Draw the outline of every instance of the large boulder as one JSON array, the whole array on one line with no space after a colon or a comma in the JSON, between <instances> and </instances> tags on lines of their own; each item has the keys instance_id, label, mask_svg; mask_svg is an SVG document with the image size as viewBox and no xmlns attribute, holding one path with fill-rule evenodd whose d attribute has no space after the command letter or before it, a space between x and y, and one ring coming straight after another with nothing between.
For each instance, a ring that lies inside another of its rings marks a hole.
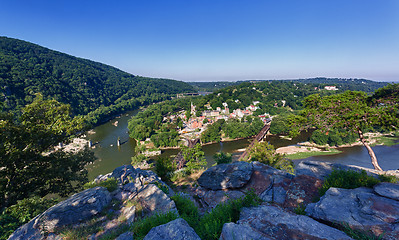
<instances>
[{"instance_id":1,"label":"large boulder","mask_svg":"<svg viewBox=\"0 0 399 240\"><path fill-rule=\"evenodd\" d=\"M374 186L374 191L379 195L385 197L390 198L394 200L399 201L399 184L390 183L386 182L382 182Z\"/></svg>"},{"instance_id":2,"label":"large boulder","mask_svg":"<svg viewBox=\"0 0 399 240\"><path fill-rule=\"evenodd\" d=\"M237 199L242 197L246 195L242 192L238 190L211 190L205 189L201 187L198 187L195 192L201 201L201 203L205 206L212 208L216 207L219 203L222 203L231 200Z\"/></svg>"},{"instance_id":3,"label":"large boulder","mask_svg":"<svg viewBox=\"0 0 399 240\"><path fill-rule=\"evenodd\" d=\"M173 211L177 212L177 210L174 201L169 198L164 192L155 185L153 184L148 184L132 199L135 200L142 205L145 211L150 213L151 214L158 212L167 213L165 212Z\"/></svg>"},{"instance_id":4,"label":"large boulder","mask_svg":"<svg viewBox=\"0 0 399 240\"><path fill-rule=\"evenodd\" d=\"M313 218L332 223L340 224L344 223L349 225L351 228L364 231L371 231L374 235L379 236L383 233L383 239L396 239L399 234L399 229L398 225L399 217L399 201L398 201L375 194L373 189L360 187L362 188L350 189L330 188L318 203L309 204L306 209L306 213Z\"/></svg>"},{"instance_id":5,"label":"large boulder","mask_svg":"<svg viewBox=\"0 0 399 240\"><path fill-rule=\"evenodd\" d=\"M220 164L212 167L207 170L202 174L198 180L198 182L202 187L213 190L229 189L233 189L243 187L250 179L253 171L253 167L251 163L243 162L235 162L231 164Z\"/></svg>"},{"instance_id":6,"label":"large boulder","mask_svg":"<svg viewBox=\"0 0 399 240\"><path fill-rule=\"evenodd\" d=\"M348 171L348 170L360 172L364 170L369 175L377 178L379 174L384 174L399 177L399 170L390 170L381 172L374 169L366 168L353 165L345 165L337 163L324 162L316 161L301 161L296 167L296 175L307 175L315 177L321 179L325 179L335 169Z\"/></svg>"},{"instance_id":7,"label":"large boulder","mask_svg":"<svg viewBox=\"0 0 399 240\"><path fill-rule=\"evenodd\" d=\"M39 239L43 238L42 232L51 233L65 226L79 223L91 218L101 212L111 201L111 196L107 189L102 187L95 187L76 194L66 200L55 205L36 217L26 224L17 229L8 239Z\"/></svg>"},{"instance_id":8,"label":"large boulder","mask_svg":"<svg viewBox=\"0 0 399 240\"><path fill-rule=\"evenodd\" d=\"M320 223L309 217L302 215L298 215L285 211L278 207L269 205L262 205L257 207L245 208L241 212L239 221L234 225L230 223L224 225L220 239L276 239L280 240L303 239L329 239L333 240L344 239L352 239L344 233L336 229ZM231 238L232 236L236 238Z\"/></svg>"},{"instance_id":9,"label":"large boulder","mask_svg":"<svg viewBox=\"0 0 399 240\"><path fill-rule=\"evenodd\" d=\"M144 240L196 240L200 240L200 238L196 233L193 228L191 228L185 220L181 218L179 218L175 220L163 225L161 225L151 229L149 233L145 236Z\"/></svg>"},{"instance_id":10,"label":"large boulder","mask_svg":"<svg viewBox=\"0 0 399 240\"><path fill-rule=\"evenodd\" d=\"M266 237L268 236L264 234L251 227L247 224L238 224L234 223L230 222L232 223L225 223L223 226L222 232L220 236L219 240L233 240L231 239L238 240L272 240L272 238Z\"/></svg>"}]
</instances>

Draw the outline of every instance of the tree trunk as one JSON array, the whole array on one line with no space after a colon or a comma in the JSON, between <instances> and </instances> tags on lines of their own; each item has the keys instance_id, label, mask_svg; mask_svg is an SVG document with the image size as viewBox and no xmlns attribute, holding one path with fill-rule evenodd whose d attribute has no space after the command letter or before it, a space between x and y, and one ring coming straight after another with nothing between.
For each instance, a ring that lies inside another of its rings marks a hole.
<instances>
[{"instance_id":1,"label":"tree trunk","mask_svg":"<svg viewBox=\"0 0 399 240\"><path fill-rule=\"evenodd\" d=\"M364 138L362 131L360 129L356 130L358 131L359 137L361 141L368 151L369 154L371 159L372 165L373 165L375 170L382 171L383 171L381 167L379 166L378 161L374 152L370 146Z\"/></svg>"}]
</instances>

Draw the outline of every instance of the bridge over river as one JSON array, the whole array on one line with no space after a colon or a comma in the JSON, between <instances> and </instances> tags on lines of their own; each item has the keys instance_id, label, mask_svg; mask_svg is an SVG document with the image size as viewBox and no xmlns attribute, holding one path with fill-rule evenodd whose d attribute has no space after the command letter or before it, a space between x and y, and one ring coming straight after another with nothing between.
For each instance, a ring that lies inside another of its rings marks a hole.
<instances>
[{"instance_id":1,"label":"bridge over river","mask_svg":"<svg viewBox=\"0 0 399 240\"><path fill-rule=\"evenodd\" d=\"M267 122L251 143L246 149L241 156L240 155L239 161L246 159L248 157L250 149L257 143L263 140L270 128L270 122ZM186 161L183 156L182 151L180 151L176 156L174 160L175 163L177 167L177 169L180 169L184 167L186 163ZM193 140L187 139L189 148L193 148L200 140L199 138Z\"/></svg>"}]
</instances>

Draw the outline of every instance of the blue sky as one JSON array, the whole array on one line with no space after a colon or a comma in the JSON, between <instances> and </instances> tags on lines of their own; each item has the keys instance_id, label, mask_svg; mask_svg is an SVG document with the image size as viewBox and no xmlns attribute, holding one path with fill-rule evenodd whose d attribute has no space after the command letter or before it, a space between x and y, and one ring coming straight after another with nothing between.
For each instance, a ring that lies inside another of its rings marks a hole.
<instances>
[{"instance_id":1,"label":"blue sky","mask_svg":"<svg viewBox=\"0 0 399 240\"><path fill-rule=\"evenodd\" d=\"M330 77L363 78L380 81L399 81L399 0L303 0L299 1L287 0L240 1L230 0L134 1L91 1L87 0L49 1L38 0L32 1L0 0L0 35L25 40L59 51L111 65L133 74L143 76L169 78L186 81L227 81L251 79L282 79L305 78L321 76Z\"/></svg>"}]
</instances>

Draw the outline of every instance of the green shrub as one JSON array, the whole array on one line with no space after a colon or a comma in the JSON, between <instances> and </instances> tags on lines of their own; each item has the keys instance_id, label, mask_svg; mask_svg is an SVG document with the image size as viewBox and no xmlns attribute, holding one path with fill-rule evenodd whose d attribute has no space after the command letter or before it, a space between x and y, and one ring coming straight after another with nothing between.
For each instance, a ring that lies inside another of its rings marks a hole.
<instances>
[{"instance_id":1,"label":"green shrub","mask_svg":"<svg viewBox=\"0 0 399 240\"><path fill-rule=\"evenodd\" d=\"M232 222L236 222L239 218L240 212L243 207L248 207L258 205L261 201L256 194L252 191L250 191L242 198L219 204L211 212L204 214L201 218L199 215L198 209L192 201L186 196L176 195L171 198L175 201L175 203L181 217L187 221L190 226L194 229L201 239L219 239L224 223Z\"/></svg>"},{"instance_id":2,"label":"green shrub","mask_svg":"<svg viewBox=\"0 0 399 240\"><path fill-rule=\"evenodd\" d=\"M320 196L323 196L327 190L331 187L350 189L361 187L372 187L381 181L371 176L367 175L366 171L362 170L361 172L352 171L352 170L347 171L343 170L333 170L332 172L325 180L322 187L319 192Z\"/></svg>"},{"instance_id":3,"label":"green shrub","mask_svg":"<svg viewBox=\"0 0 399 240\"><path fill-rule=\"evenodd\" d=\"M175 203L178 210L179 214L183 219L187 221L190 226L194 226L198 224L199 220L199 214L198 209L195 205L189 198L188 196L176 195L175 195L171 197L171 198Z\"/></svg>"},{"instance_id":4,"label":"green shrub","mask_svg":"<svg viewBox=\"0 0 399 240\"><path fill-rule=\"evenodd\" d=\"M294 173L294 165L292 161L288 159L283 155L276 152L273 145L272 145L267 142L257 142L249 151L249 156L250 158L246 161L257 161L275 168L280 169L292 174Z\"/></svg>"},{"instance_id":5,"label":"green shrub","mask_svg":"<svg viewBox=\"0 0 399 240\"><path fill-rule=\"evenodd\" d=\"M143 239L148 233L152 228L165 224L178 218L178 215L174 212L170 212L163 214L159 214L153 215L135 222L131 228L130 229L134 234L134 239Z\"/></svg>"},{"instance_id":6,"label":"green shrub","mask_svg":"<svg viewBox=\"0 0 399 240\"><path fill-rule=\"evenodd\" d=\"M169 194L169 187L165 185L160 182L157 181L152 184L154 184L161 190L166 194Z\"/></svg>"},{"instance_id":7,"label":"green shrub","mask_svg":"<svg viewBox=\"0 0 399 240\"><path fill-rule=\"evenodd\" d=\"M143 154L140 153L132 157L131 158L131 164L134 166L136 166L140 164L145 160L149 158L147 157Z\"/></svg>"},{"instance_id":8,"label":"green shrub","mask_svg":"<svg viewBox=\"0 0 399 240\"><path fill-rule=\"evenodd\" d=\"M226 203L222 203L218 205L210 212L202 216L199 223L194 226L192 226L200 237L202 239L219 239L222 229L224 224L230 222L236 222L239 218L240 212L243 207L247 207L254 206L258 205L261 201L258 197L254 192L255 191L250 191L242 198L230 201Z\"/></svg>"},{"instance_id":9,"label":"green shrub","mask_svg":"<svg viewBox=\"0 0 399 240\"><path fill-rule=\"evenodd\" d=\"M164 181L170 181L173 173L174 170L175 172L176 167L173 161L174 160L172 160L168 158L161 158L163 157L156 159L155 167L155 171L160 178Z\"/></svg>"},{"instance_id":10,"label":"green shrub","mask_svg":"<svg viewBox=\"0 0 399 240\"><path fill-rule=\"evenodd\" d=\"M98 186L107 188L108 191L111 192L115 191L117 188L118 184L116 179L114 178L108 178L107 180L97 183L91 182L84 184L84 188L86 189L93 188Z\"/></svg>"},{"instance_id":11,"label":"green shrub","mask_svg":"<svg viewBox=\"0 0 399 240\"><path fill-rule=\"evenodd\" d=\"M379 180L380 178L381 182L399 183L399 178L396 177L391 175L379 175Z\"/></svg>"},{"instance_id":12,"label":"green shrub","mask_svg":"<svg viewBox=\"0 0 399 240\"><path fill-rule=\"evenodd\" d=\"M214 155L213 156L214 159L217 164L230 163L232 162L232 154L230 153L219 152Z\"/></svg>"},{"instance_id":13,"label":"green shrub","mask_svg":"<svg viewBox=\"0 0 399 240\"><path fill-rule=\"evenodd\" d=\"M57 199L46 199L37 197L33 197L18 201L17 204L11 206L7 208L1 213L0 218L0 240L6 239L19 227L24 224L28 222L33 218L39 214L45 211L52 206L60 201Z\"/></svg>"}]
</instances>

